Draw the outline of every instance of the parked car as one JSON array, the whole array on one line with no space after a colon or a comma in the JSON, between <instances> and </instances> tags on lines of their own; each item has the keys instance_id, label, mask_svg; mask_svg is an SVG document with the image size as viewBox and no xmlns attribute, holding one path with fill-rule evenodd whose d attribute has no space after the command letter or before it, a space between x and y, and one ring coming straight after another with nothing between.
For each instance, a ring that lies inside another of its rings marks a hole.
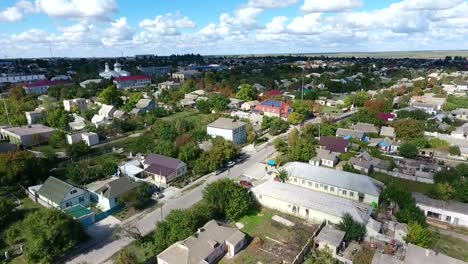
<instances>
[{"instance_id":1,"label":"parked car","mask_svg":"<svg viewBox=\"0 0 468 264\"><path fill-rule=\"evenodd\" d=\"M218 169L219 170L215 170L213 173L213 175L217 176L218 175L222 173L222 170Z\"/></svg>"},{"instance_id":2,"label":"parked car","mask_svg":"<svg viewBox=\"0 0 468 264\"><path fill-rule=\"evenodd\" d=\"M253 184L251 182L244 180L242 180L238 183L244 187L249 189L253 187Z\"/></svg>"},{"instance_id":3,"label":"parked car","mask_svg":"<svg viewBox=\"0 0 468 264\"><path fill-rule=\"evenodd\" d=\"M227 167L231 168L232 167L236 164L234 161L230 161L227 163Z\"/></svg>"}]
</instances>

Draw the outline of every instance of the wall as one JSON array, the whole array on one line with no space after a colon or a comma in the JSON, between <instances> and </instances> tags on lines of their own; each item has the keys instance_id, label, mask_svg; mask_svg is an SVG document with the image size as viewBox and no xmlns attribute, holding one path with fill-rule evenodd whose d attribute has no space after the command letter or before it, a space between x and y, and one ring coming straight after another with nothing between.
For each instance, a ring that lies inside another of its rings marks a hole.
<instances>
[{"instance_id":1,"label":"wall","mask_svg":"<svg viewBox=\"0 0 468 264\"><path fill-rule=\"evenodd\" d=\"M405 179L413 181L425 183L430 184L434 184L434 180L432 178L420 177L410 175L399 172L389 171L376 168L374 168L374 171L384 173L393 177Z\"/></svg>"},{"instance_id":2,"label":"wall","mask_svg":"<svg viewBox=\"0 0 468 264\"><path fill-rule=\"evenodd\" d=\"M425 215L427 216L428 212L429 211L440 214L442 218L438 220L440 221L455 225L455 218L459 219L458 220L458 223L456 225L468 227L468 211L466 214L462 214L457 212L449 211L441 208L437 208L419 204L416 205L423 210ZM451 220L450 221L446 221L446 216L450 216ZM435 219L433 218L427 217L430 219Z\"/></svg>"},{"instance_id":3,"label":"wall","mask_svg":"<svg viewBox=\"0 0 468 264\"><path fill-rule=\"evenodd\" d=\"M219 136L222 137L227 140L232 141L233 141L233 131L228 129L224 129L212 127L207 126L207 134L213 137Z\"/></svg>"}]
</instances>

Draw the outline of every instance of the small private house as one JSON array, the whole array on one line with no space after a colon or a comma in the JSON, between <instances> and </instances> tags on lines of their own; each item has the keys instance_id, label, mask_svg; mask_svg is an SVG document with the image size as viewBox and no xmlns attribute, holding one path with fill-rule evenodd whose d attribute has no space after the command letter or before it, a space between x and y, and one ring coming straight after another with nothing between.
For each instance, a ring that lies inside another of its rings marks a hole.
<instances>
[{"instance_id":1,"label":"small private house","mask_svg":"<svg viewBox=\"0 0 468 264\"><path fill-rule=\"evenodd\" d=\"M140 99L135 106L135 108L130 112L133 114L139 114L146 113L156 108L156 102L152 99L148 99L142 98L144 99Z\"/></svg>"},{"instance_id":2,"label":"small private house","mask_svg":"<svg viewBox=\"0 0 468 264\"><path fill-rule=\"evenodd\" d=\"M40 123L42 119L43 113L41 108L37 108L33 111L26 111L25 114L27 121L28 125L30 125Z\"/></svg>"},{"instance_id":3,"label":"small private house","mask_svg":"<svg viewBox=\"0 0 468 264\"><path fill-rule=\"evenodd\" d=\"M395 129L393 127L383 126L380 131L380 136L385 137L387 137L391 139L395 139L396 135L395 133Z\"/></svg>"},{"instance_id":4,"label":"small private house","mask_svg":"<svg viewBox=\"0 0 468 264\"><path fill-rule=\"evenodd\" d=\"M88 106L88 100L84 98L75 98L77 99L64 100L63 102L64 110L68 112L75 111L73 110L80 112L86 110Z\"/></svg>"},{"instance_id":5,"label":"small private house","mask_svg":"<svg viewBox=\"0 0 468 264\"><path fill-rule=\"evenodd\" d=\"M247 111L251 111L251 110L255 109L255 108L259 103L259 101L255 100L251 101L245 102L241 105L241 110Z\"/></svg>"},{"instance_id":6,"label":"small private house","mask_svg":"<svg viewBox=\"0 0 468 264\"><path fill-rule=\"evenodd\" d=\"M243 144L247 142L247 134L246 123L235 119L227 118L218 118L217 120L207 125L207 134L214 138L219 136L227 140L231 141L235 144Z\"/></svg>"},{"instance_id":7,"label":"small private house","mask_svg":"<svg viewBox=\"0 0 468 264\"><path fill-rule=\"evenodd\" d=\"M342 138L336 137L320 137L319 141L319 145L321 149L325 149L333 152L340 153L344 153L348 152L349 148L350 148L351 144L349 141Z\"/></svg>"},{"instance_id":8,"label":"small private house","mask_svg":"<svg viewBox=\"0 0 468 264\"><path fill-rule=\"evenodd\" d=\"M0 134L1 132L3 140L9 140L12 144L21 145L25 147L29 147L40 144L48 142L49 139L55 130L55 129L45 126L41 124L34 124L25 126L17 127L4 127L0 129Z\"/></svg>"},{"instance_id":9,"label":"small private house","mask_svg":"<svg viewBox=\"0 0 468 264\"><path fill-rule=\"evenodd\" d=\"M466 264L466 262L450 257L439 252L436 252L430 249L423 248L413 244L408 243L405 248L404 256L402 257L383 253L383 252L376 251L372 259L372 264Z\"/></svg>"},{"instance_id":10,"label":"small private house","mask_svg":"<svg viewBox=\"0 0 468 264\"><path fill-rule=\"evenodd\" d=\"M354 130L350 129L338 128L336 132L336 137L340 137L348 140L351 139L362 141L365 139L365 132L361 131Z\"/></svg>"},{"instance_id":11,"label":"small private house","mask_svg":"<svg viewBox=\"0 0 468 264\"><path fill-rule=\"evenodd\" d=\"M302 187L297 185L287 183L283 183L275 181L267 181L252 188L251 191L258 202L263 206L302 218L308 221L316 223L328 222L335 224L340 223L342 217L346 214L350 214L354 220L364 224L368 222L372 210L371 206L324 192Z\"/></svg>"},{"instance_id":12,"label":"small private house","mask_svg":"<svg viewBox=\"0 0 468 264\"><path fill-rule=\"evenodd\" d=\"M445 201L433 199L426 196L420 193L414 193L412 194L417 206L423 211L426 216L428 221L437 224L446 224L458 226L468 227L468 204L455 201Z\"/></svg>"},{"instance_id":13,"label":"small private house","mask_svg":"<svg viewBox=\"0 0 468 264\"><path fill-rule=\"evenodd\" d=\"M181 84L177 82L171 81L167 81L159 83L158 84L158 89L159 91L166 90L174 90L179 89Z\"/></svg>"},{"instance_id":14,"label":"small private house","mask_svg":"<svg viewBox=\"0 0 468 264\"><path fill-rule=\"evenodd\" d=\"M187 172L187 164L178 159L157 154L149 154L143 158L142 162L144 171L143 172L143 177L147 178L154 184L160 187L166 188L169 182L179 177L184 176Z\"/></svg>"},{"instance_id":15,"label":"small private house","mask_svg":"<svg viewBox=\"0 0 468 264\"><path fill-rule=\"evenodd\" d=\"M312 165L307 163L297 162L287 162L282 168L287 172L288 176L287 182L291 184L336 196L356 201L362 203L375 206L378 205L380 192L383 187L383 184L367 176L359 174L336 170Z\"/></svg>"},{"instance_id":16,"label":"small private house","mask_svg":"<svg viewBox=\"0 0 468 264\"><path fill-rule=\"evenodd\" d=\"M136 189L139 185L139 183L133 180L128 177L114 177L109 179L92 183L87 186L92 201L97 203L97 205L102 211L106 211L112 209L120 203L120 197L125 194L131 191Z\"/></svg>"},{"instance_id":17,"label":"small private house","mask_svg":"<svg viewBox=\"0 0 468 264\"><path fill-rule=\"evenodd\" d=\"M43 206L51 208L63 209L78 205L87 206L90 204L90 196L89 192L83 189L58 179L52 176L50 176L42 185L38 185L29 187L28 189L31 194L34 195L35 202L39 202Z\"/></svg>"},{"instance_id":18,"label":"small private house","mask_svg":"<svg viewBox=\"0 0 468 264\"><path fill-rule=\"evenodd\" d=\"M324 226L321 230L319 234L314 238L315 248L319 250L321 250L326 249L331 250L332 254L333 257L337 255L338 252L341 247L346 233L340 230L334 229L328 226Z\"/></svg>"},{"instance_id":19,"label":"small private house","mask_svg":"<svg viewBox=\"0 0 468 264\"><path fill-rule=\"evenodd\" d=\"M196 234L182 241L178 241L159 254L156 261L160 264L214 264L219 262L224 256L233 257L243 248L246 243L246 239L245 234L240 231L236 228L225 226L212 219L201 228L199 228Z\"/></svg>"},{"instance_id":20,"label":"small private house","mask_svg":"<svg viewBox=\"0 0 468 264\"><path fill-rule=\"evenodd\" d=\"M468 109L460 108L455 110L454 110L450 112L450 116L453 118L464 121L468 121Z\"/></svg>"},{"instance_id":21,"label":"small private house","mask_svg":"<svg viewBox=\"0 0 468 264\"><path fill-rule=\"evenodd\" d=\"M281 101L271 100L266 100L257 105L256 104L255 110L261 113L266 116L270 117L274 117L281 118L286 120L290 113L292 113L293 109L286 103Z\"/></svg>"},{"instance_id":22,"label":"small private house","mask_svg":"<svg viewBox=\"0 0 468 264\"><path fill-rule=\"evenodd\" d=\"M199 71L195 70L183 70L176 72L172 73L172 78L178 80L179 82L183 82L186 80L194 78L200 76L201 74Z\"/></svg>"},{"instance_id":23,"label":"small private house","mask_svg":"<svg viewBox=\"0 0 468 264\"><path fill-rule=\"evenodd\" d=\"M81 132L83 133L67 134L66 136L66 140L69 145L75 144L81 142L79 141L83 141L86 145L91 146L99 144L99 137L97 133L91 132Z\"/></svg>"},{"instance_id":24,"label":"small private house","mask_svg":"<svg viewBox=\"0 0 468 264\"><path fill-rule=\"evenodd\" d=\"M337 164L339 160L338 155L340 155L336 152L333 152L329 150L325 149L319 149L318 148L316 157L309 162L311 164L315 164L313 165L320 166L333 167Z\"/></svg>"},{"instance_id":25,"label":"small private house","mask_svg":"<svg viewBox=\"0 0 468 264\"><path fill-rule=\"evenodd\" d=\"M368 174L374 170L374 169L378 171L386 171L390 169L391 165L389 161L376 158L372 157L368 152L364 151L355 157L352 157L347 163L354 167L353 168L361 172L362 173Z\"/></svg>"},{"instance_id":26,"label":"small private house","mask_svg":"<svg viewBox=\"0 0 468 264\"><path fill-rule=\"evenodd\" d=\"M377 134L379 133L379 129L375 125L367 123L365 123L359 122L352 126L352 129L356 131L360 131L366 133L372 133Z\"/></svg>"}]
</instances>

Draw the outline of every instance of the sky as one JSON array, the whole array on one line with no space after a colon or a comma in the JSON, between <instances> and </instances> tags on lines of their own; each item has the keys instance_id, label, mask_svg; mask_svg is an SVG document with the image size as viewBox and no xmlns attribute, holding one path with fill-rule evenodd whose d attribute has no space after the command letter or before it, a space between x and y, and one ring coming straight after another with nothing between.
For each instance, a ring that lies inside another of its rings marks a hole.
<instances>
[{"instance_id":1,"label":"sky","mask_svg":"<svg viewBox=\"0 0 468 264\"><path fill-rule=\"evenodd\" d=\"M136 54L153 54L162 55L196 53L207 55L292 53L357 52L468 49L468 0L203 0L199 1L193 0L0 0L0 58L37 57L95 57L132 56Z\"/></svg>"}]
</instances>

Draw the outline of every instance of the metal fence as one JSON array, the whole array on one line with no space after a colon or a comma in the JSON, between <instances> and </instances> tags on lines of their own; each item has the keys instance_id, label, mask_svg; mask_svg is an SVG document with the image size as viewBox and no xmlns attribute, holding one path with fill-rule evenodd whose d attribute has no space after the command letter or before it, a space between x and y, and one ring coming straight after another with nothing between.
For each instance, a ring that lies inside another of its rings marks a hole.
<instances>
[{"instance_id":1,"label":"metal fence","mask_svg":"<svg viewBox=\"0 0 468 264\"><path fill-rule=\"evenodd\" d=\"M104 219L110 215L114 214L124 209L125 208L125 204L123 203L119 203L118 205L104 212L99 213L95 215L95 222L98 222Z\"/></svg>"}]
</instances>

